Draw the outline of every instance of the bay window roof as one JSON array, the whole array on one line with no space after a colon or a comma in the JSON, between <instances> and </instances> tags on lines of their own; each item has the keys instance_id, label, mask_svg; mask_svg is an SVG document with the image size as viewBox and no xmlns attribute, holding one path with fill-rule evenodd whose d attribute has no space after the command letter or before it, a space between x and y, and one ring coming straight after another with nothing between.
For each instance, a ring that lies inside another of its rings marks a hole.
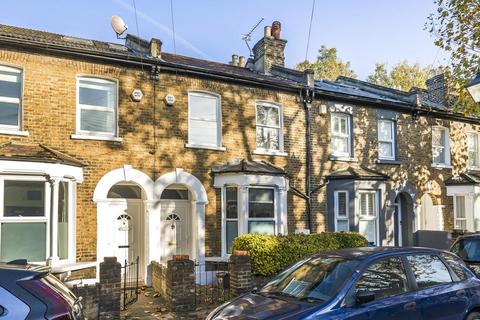
<instances>
[{"instance_id":1,"label":"bay window roof","mask_svg":"<svg viewBox=\"0 0 480 320\"><path fill-rule=\"evenodd\" d=\"M79 160L71 156L41 144L22 144L11 142L10 142L0 145L0 160L23 161L37 162L62 164L79 167L84 167L87 165Z\"/></svg>"},{"instance_id":2,"label":"bay window roof","mask_svg":"<svg viewBox=\"0 0 480 320\"><path fill-rule=\"evenodd\" d=\"M480 171L470 170L451 177L444 181L445 185L449 186L450 185L473 185L480 184Z\"/></svg>"},{"instance_id":3,"label":"bay window roof","mask_svg":"<svg viewBox=\"0 0 480 320\"><path fill-rule=\"evenodd\" d=\"M349 167L333 172L327 177L330 180L339 179L362 180L388 180L389 176L375 170L367 168L360 166L349 166Z\"/></svg>"},{"instance_id":4,"label":"bay window roof","mask_svg":"<svg viewBox=\"0 0 480 320\"><path fill-rule=\"evenodd\" d=\"M240 159L224 164L220 164L212 166L212 171L214 174L231 173L246 173L266 175L285 175L287 174L286 170L280 167L274 165L269 162L261 160L254 160Z\"/></svg>"}]
</instances>

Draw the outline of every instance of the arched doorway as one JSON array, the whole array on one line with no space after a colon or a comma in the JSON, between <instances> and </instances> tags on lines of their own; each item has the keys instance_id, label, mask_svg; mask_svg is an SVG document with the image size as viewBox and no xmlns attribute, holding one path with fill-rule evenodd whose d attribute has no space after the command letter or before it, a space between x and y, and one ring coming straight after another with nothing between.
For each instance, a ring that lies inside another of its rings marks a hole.
<instances>
[{"instance_id":1,"label":"arched doorway","mask_svg":"<svg viewBox=\"0 0 480 320\"><path fill-rule=\"evenodd\" d=\"M394 240L395 246L413 246L413 233L415 229L415 216L414 212L413 199L407 192L402 192L397 195L395 199L394 226Z\"/></svg>"},{"instance_id":2,"label":"arched doorway","mask_svg":"<svg viewBox=\"0 0 480 320\"><path fill-rule=\"evenodd\" d=\"M123 265L127 262L132 262L139 256L139 278L143 279L144 275L145 265L145 208L144 204L145 196L140 186L133 183L123 182L112 186L107 195L109 211L105 213L112 224L113 228L110 240L107 244L111 247L111 255L116 256L118 261ZM104 229L103 232L109 232Z\"/></svg>"},{"instance_id":3,"label":"arched doorway","mask_svg":"<svg viewBox=\"0 0 480 320\"><path fill-rule=\"evenodd\" d=\"M164 258L168 260L175 254L183 254L193 258L195 255L194 249L193 228L193 222L191 201L192 197L191 193L186 186L178 184L173 184L164 189L160 197L161 208L162 234L164 238L165 248Z\"/></svg>"},{"instance_id":4,"label":"arched doorway","mask_svg":"<svg viewBox=\"0 0 480 320\"><path fill-rule=\"evenodd\" d=\"M419 229L424 230L440 230L438 213L436 211L432 199L428 194L424 194L421 199L421 209L420 214Z\"/></svg>"}]
</instances>

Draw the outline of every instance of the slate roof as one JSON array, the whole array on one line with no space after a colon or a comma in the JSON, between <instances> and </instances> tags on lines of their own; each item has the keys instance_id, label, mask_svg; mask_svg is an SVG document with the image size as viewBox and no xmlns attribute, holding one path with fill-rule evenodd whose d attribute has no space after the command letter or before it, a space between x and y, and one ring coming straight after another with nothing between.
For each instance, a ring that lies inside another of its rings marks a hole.
<instances>
[{"instance_id":1,"label":"slate roof","mask_svg":"<svg viewBox=\"0 0 480 320\"><path fill-rule=\"evenodd\" d=\"M0 160L25 161L55 163L81 167L87 166L86 164L78 160L73 157L59 151L53 149L41 144L20 144L12 142L9 142L4 144L0 145Z\"/></svg>"},{"instance_id":2,"label":"slate roof","mask_svg":"<svg viewBox=\"0 0 480 320\"><path fill-rule=\"evenodd\" d=\"M141 58L147 61L153 61L152 57L146 54L129 49L123 44L93 40L69 36L13 26L0 24L0 43L4 39L9 39L17 42L30 41L44 47L56 46L67 49L77 49L103 55L112 54L121 56L126 60L134 58ZM271 75L265 75L243 67L235 66L229 64L210 61L196 58L173 54L162 51L161 60L156 62L161 65L162 63L180 67L186 67L191 70L195 70L202 71L262 82L268 82L274 84L293 87L299 87L301 84L295 81Z\"/></svg>"},{"instance_id":3,"label":"slate roof","mask_svg":"<svg viewBox=\"0 0 480 320\"><path fill-rule=\"evenodd\" d=\"M445 185L469 185L480 184L480 171L470 170L451 177L444 181Z\"/></svg>"},{"instance_id":4,"label":"slate roof","mask_svg":"<svg viewBox=\"0 0 480 320\"><path fill-rule=\"evenodd\" d=\"M374 170L360 166L349 166L349 167L333 172L327 176L327 179L332 180L348 179L351 180L388 180L389 176Z\"/></svg>"},{"instance_id":5,"label":"slate roof","mask_svg":"<svg viewBox=\"0 0 480 320\"><path fill-rule=\"evenodd\" d=\"M214 174L231 173L248 173L270 175L286 175L286 171L282 168L274 165L269 162L262 160L254 160L240 159L224 164L218 164L212 166L212 171Z\"/></svg>"}]
</instances>

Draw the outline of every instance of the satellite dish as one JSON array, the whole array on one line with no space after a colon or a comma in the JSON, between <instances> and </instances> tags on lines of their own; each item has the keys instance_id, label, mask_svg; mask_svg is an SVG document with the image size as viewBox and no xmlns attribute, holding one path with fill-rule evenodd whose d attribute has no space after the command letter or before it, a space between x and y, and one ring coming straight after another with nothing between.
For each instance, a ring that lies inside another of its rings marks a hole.
<instances>
[{"instance_id":1,"label":"satellite dish","mask_svg":"<svg viewBox=\"0 0 480 320\"><path fill-rule=\"evenodd\" d=\"M118 37L122 35L128 28L128 27L125 23L121 17L117 16L112 16L111 19L111 25L112 29L116 32L117 36Z\"/></svg>"}]
</instances>

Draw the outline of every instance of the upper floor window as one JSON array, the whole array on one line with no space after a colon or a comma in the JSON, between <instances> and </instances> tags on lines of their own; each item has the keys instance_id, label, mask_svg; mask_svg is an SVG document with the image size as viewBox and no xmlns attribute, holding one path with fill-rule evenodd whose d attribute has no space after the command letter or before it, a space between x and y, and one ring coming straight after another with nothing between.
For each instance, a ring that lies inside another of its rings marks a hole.
<instances>
[{"instance_id":1,"label":"upper floor window","mask_svg":"<svg viewBox=\"0 0 480 320\"><path fill-rule=\"evenodd\" d=\"M468 167L471 168L478 168L479 166L480 160L479 156L480 156L479 150L478 135L477 133L469 132L471 133L467 133L467 141L468 163Z\"/></svg>"},{"instance_id":2,"label":"upper floor window","mask_svg":"<svg viewBox=\"0 0 480 320\"><path fill-rule=\"evenodd\" d=\"M387 120L381 119L383 120L378 120L378 148L379 156L378 154L379 159L395 160L396 156L396 122L392 120Z\"/></svg>"},{"instance_id":3,"label":"upper floor window","mask_svg":"<svg viewBox=\"0 0 480 320\"><path fill-rule=\"evenodd\" d=\"M438 126L432 128L432 145L433 165L441 165L450 166L450 153L449 136L449 132L447 128Z\"/></svg>"},{"instance_id":4,"label":"upper floor window","mask_svg":"<svg viewBox=\"0 0 480 320\"><path fill-rule=\"evenodd\" d=\"M352 157L351 143L352 139L351 120L351 115L342 113L331 113L331 143L332 153L334 156L345 157Z\"/></svg>"},{"instance_id":5,"label":"upper floor window","mask_svg":"<svg viewBox=\"0 0 480 320\"><path fill-rule=\"evenodd\" d=\"M19 130L21 125L21 111L22 79L22 70L17 68L9 67L0 65L0 128L10 130Z\"/></svg>"},{"instance_id":6,"label":"upper floor window","mask_svg":"<svg viewBox=\"0 0 480 320\"><path fill-rule=\"evenodd\" d=\"M188 95L188 108L189 112L188 127L188 145L193 146L202 146L220 148L221 146L221 122L220 97L217 95L199 92L190 92Z\"/></svg>"},{"instance_id":7,"label":"upper floor window","mask_svg":"<svg viewBox=\"0 0 480 320\"><path fill-rule=\"evenodd\" d=\"M117 136L117 112L118 108L117 89L117 82L105 79L82 77L78 78L77 103L77 133L96 136Z\"/></svg>"},{"instance_id":8,"label":"upper floor window","mask_svg":"<svg viewBox=\"0 0 480 320\"><path fill-rule=\"evenodd\" d=\"M256 146L257 150L269 152L270 151L283 151L282 121L281 108L277 105L266 103L260 103L256 105Z\"/></svg>"}]
</instances>

